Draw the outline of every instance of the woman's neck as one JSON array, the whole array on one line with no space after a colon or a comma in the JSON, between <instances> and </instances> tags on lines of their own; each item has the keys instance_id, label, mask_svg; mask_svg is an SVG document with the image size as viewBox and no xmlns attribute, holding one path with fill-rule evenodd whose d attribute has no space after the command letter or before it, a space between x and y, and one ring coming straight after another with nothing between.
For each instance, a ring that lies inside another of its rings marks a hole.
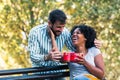
<instances>
[{"instance_id":1,"label":"woman's neck","mask_svg":"<svg viewBox=\"0 0 120 80\"><path fill-rule=\"evenodd\" d=\"M76 52L78 53L82 53L86 54L87 52L87 48L86 50L85 44L82 44L76 47Z\"/></svg>"}]
</instances>

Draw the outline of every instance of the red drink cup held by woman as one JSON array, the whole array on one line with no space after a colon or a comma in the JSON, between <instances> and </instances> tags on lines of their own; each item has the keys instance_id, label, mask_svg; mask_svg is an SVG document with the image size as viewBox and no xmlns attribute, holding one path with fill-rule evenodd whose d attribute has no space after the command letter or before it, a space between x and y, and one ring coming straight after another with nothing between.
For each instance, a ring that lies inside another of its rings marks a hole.
<instances>
[{"instance_id":1,"label":"red drink cup held by woman","mask_svg":"<svg viewBox=\"0 0 120 80\"><path fill-rule=\"evenodd\" d=\"M70 62L70 54L66 52L64 52L63 55L63 61L66 62Z\"/></svg>"},{"instance_id":2,"label":"red drink cup held by woman","mask_svg":"<svg viewBox=\"0 0 120 80\"><path fill-rule=\"evenodd\" d=\"M77 56L75 52L70 52L70 62L75 62L75 59Z\"/></svg>"}]
</instances>

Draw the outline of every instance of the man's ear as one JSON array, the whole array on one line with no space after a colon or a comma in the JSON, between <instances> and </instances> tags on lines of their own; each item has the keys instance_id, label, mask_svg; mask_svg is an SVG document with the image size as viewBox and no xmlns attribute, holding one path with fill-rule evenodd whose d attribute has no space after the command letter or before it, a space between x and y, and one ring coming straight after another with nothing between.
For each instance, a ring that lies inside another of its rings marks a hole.
<instances>
[{"instance_id":1,"label":"man's ear","mask_svg":"<svg viewBox=\"0 0 120 80\"><path fill-rule=\"evenodd\" d=\"M52 24L49 20L48 22L48 25L51 29L52 25Z\"/></svg>"}]
</instances>

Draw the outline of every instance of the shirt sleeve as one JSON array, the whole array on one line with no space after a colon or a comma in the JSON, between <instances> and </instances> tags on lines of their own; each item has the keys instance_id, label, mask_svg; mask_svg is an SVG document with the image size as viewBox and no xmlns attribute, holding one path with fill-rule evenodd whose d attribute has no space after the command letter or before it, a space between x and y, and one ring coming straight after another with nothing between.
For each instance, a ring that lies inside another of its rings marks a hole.
<instances>
[{"instance_id":1,"label":"shirt sleeve","mask_svg":"<svg viewBox=\"0 0 120 80\"><path fill-rule=\"evenodd\" d=\"M73 46L72 41L71 35L69 31L66 31L66 39L65 44L68 49L72 51L75 51L75 47Z\"/></svg>"},{"instance_id":2,"label":"shirt sleeve","mask_svg":"<svg viewBox=\"0 0 120 80\"><path fill-rule=\"evenodd\" d=\"M28 39L28 50L30 54L30 58L33 63L39 63L40 61L44 61L44 55L40 53L40 49L39 45L40 45L38 41L38 39L36 31L30 31L30 33Z\"/></svg>"},{"instance_id":3,"label":"shirt sleeve","mask_svg":"<svg viewBox=\"0 0 120 80\"><path fill-rule=\"evenodd\" d=\"M92 50L94 57L98 55L98 54L102 54L101 53L100 49L99 49L95 47L93 47Z\"/></svg>"}]
</instances>

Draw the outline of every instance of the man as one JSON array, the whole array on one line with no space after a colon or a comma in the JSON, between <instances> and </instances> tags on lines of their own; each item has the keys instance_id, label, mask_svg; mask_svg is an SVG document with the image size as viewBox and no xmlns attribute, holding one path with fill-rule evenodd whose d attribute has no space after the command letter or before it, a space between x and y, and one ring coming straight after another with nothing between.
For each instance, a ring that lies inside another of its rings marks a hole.
<instances>
[{"instance_id":1,"label":"man","mask_svg":"<svg viewBox=\"0 0 120 80\"><path fill-rule=\"evenodd\" d=\"M57 9L50 12L48 22L48 24L42 25L37 26L33 28L30 32L28 40L28 48L30 52L30 56L32 63L33 67L37 67L52 66L62 65L62 63L60 62L62 55L60 51L61 51L64 45L66 45L68 49L73 50L74 50L72 43L71 38L69 31L65 28L66 20L67 18L64 12L60 10ZM58 50L54 49L52 45L50 33L50 29L49 31L50 28L53 33L54 33L56 41L57 47L58 45ZM55 79L55 80L59 80L58 79ZM59 79L60 80L61 80L63 79Z\"/></svg>"}]
</instances>

